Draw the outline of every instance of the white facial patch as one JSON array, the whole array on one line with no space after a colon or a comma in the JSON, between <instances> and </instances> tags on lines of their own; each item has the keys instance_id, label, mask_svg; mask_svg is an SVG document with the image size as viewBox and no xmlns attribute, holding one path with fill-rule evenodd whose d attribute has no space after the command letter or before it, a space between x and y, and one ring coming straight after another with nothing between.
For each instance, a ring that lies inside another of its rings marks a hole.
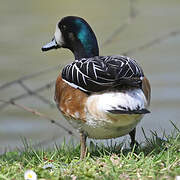
<instances>
[{"instance_id":1,"label":"white facial patch","mask_svg":"<svg viewBox=\"0 0 180 180\"><path fill-rule=\"evenodd\" d=\"M62 46L64 43L63 37L61 31L58 26L58 23L56 26L55 35L54 33L55 39L58 45Z\"/></svg>"}]
</instances>

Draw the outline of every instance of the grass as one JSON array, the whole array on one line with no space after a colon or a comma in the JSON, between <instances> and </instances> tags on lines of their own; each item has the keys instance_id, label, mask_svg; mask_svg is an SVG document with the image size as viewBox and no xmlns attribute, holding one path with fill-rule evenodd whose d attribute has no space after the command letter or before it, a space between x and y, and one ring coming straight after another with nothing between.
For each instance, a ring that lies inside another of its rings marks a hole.
<instances>
[{"instance_id":1,"label":"grass","mask_svg":"<svg viewBox=\"0 0 180 180\"><path fill-rule=\"evenodd\" d=\"M122 144L113 146L111 145L107 147L100 145L94 147L91 153L88 153L87 157L83 160L79 159L80 146L67 145L64 143L59 147L57 147L53 150L35 150L25 143L25 151L23 152L18 151L14 152L8 152L0 156L0 179L14 180L15 179L19 180L24 179L24 172L29 169L30 169L37 173L38 179L50 179L54 180L61 179L103 179L107 180L126 179L175 179L176 175L180 175L180 130L176 128L176 132L169 136L164 137L163 139L158 137L156 133L151 133L153 134L151 138L146 138L146 145L131 149L123 148Z\"/></svg>"}]
</instances>

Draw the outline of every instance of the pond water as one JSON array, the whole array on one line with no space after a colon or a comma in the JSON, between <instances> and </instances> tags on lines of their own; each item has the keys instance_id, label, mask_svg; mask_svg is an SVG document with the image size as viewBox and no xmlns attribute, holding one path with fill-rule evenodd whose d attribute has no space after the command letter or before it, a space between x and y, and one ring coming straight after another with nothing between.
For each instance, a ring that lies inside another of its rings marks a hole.
<instances>
[{"instance_id":1,"label":"pond water","mask_svg":"<svg viewBox=\"0 0 180 180\"><path fill-rule=\"evenodd\" d=\"M33 0L29 1L18 0L14 1L7 0L2 2L1 1L0 12L1 17L0 22L1 26L0 31L0 86L6 83L30 74L36 73L45 69L53 67L57 68L33 78L23 81L23 84L15 83L12 85L0 90L0 99L6 100L27 93L21 86L34 90L39 88L55 80L60 71L59 65L65 64L72 61L73 57L72 53L67 50L63 49L46 53L41 52L41 47L52 38L57 21L67 15L77 15L86 19L89 23L95 32L100 46L100 55L122 54L128 52L128 56L133 57L140 63L143 68L146 75L149 79L152 87L151 114L146 115L138 126L137 131L137 140L141 142L144 139L141 127L143 127L147 135L150 136L150 130L155 131L161 136L164 130L168 134L173 130L172 121L180 128L180 71L180 22L178 17L180 17L180 0L165 0L143 1L137 0L125 1L121 0L117 1L100 0L84 1L80 0L74 1L57 0L51 1L37 1ZM9 105L0 110L0 151L11 150L17 147L23 146L22 140L25 136L36 147L40 146L49 147L56 143L61 143L65 136L66 140L74 139L75 142L79 137L72 137L66 132L54 124L50 123L46 118L39 117L16 107ZM71 127L63 118L55 107L51 107L37 96L29 96L15 102L32 108L46 114L58 122L71 129ZM43 91L39 91L38 95L44 97L53 104L54 88L53 86ZM131 12L133 17L128 21Z\"/></svg>"}]
</instances>

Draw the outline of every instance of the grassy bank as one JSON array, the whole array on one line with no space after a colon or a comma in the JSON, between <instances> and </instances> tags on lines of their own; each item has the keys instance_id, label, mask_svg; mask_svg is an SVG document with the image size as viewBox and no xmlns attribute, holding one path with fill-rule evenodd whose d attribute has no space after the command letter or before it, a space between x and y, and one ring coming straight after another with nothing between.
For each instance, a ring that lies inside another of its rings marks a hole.
<instances>
[{"instance_id":1,"label":"grassy bank","mask_svg":"<svg viewBox=\"0 0 180 180\"><path fill-rule=\"evenodd\" d=\"M25 152L10 152L5 154L0 157L0 179L24 179L24 172L29 169L33 170L37 175L39 179L108 179L106 180L115 179L175 179L176 175L180 175L180 131L176 128L176 133L163 139L159 138L154 134L150 139L146 139L146 145L132 150L124 148L120 145L115 145L112 147L96 146L92 152L88 154L87 158L81 161L79 158L80 146L73 147L65 144L60 147L56 147L53 151L35 150L27 146Z\"/></svg>"}]
</instances>

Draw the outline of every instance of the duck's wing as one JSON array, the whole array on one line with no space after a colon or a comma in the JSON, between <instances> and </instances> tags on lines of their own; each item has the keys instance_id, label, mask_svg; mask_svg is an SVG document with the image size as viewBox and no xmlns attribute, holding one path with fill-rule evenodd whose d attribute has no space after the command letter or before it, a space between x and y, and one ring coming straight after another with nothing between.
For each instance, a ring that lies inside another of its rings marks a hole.
<instances>
[{"instance_id":1,"label":"duck's wing","mask_svg":"<svg viewBox=\"0 0 180 180\"><path fill-rule=\"evenodd\" d=\"M62 76L63 80L67 82L70 85L74 87L82 90L86 92L98 92L113 88L118 88L124 85L133 86L141 86L144 76L143 71L140 66L139 66L135 60L128 57L122 56L95 56L97 57L89 58L85 58L78 60L76 60L72 63L65 66L62 72Z\"/></svg>"}]
</instances>

